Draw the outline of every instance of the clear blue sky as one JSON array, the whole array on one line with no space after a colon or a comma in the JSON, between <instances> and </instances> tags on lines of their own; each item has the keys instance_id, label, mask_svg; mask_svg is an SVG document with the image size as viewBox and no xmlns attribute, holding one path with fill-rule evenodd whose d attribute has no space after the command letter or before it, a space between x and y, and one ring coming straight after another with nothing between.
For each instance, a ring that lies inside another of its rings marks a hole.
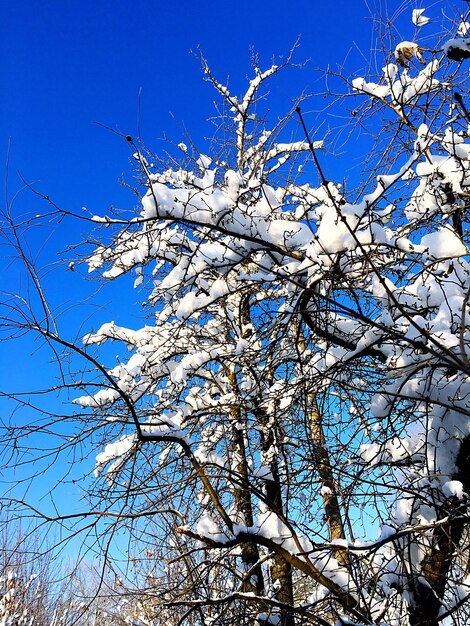
<instances>
[{"instance_id":1,"label":"clear blue sky","mask_svg":"<svg viewBox=\"0 0 470 626\"><path fill-rule=\"evenodd\" d=\"M137 131L138 91L142 89L141 104L142 133L148 144L158 149L156 140L166 132L173 137L179 136L184 124L197 140L205 134L200 123L213 113L211 87L202 81L199 64L190 52L200 46L218 77L230 76L232 84L241 85L249 69L250 46L254 46L264 64L270 63L272 56L286 54L298 36L303 37L297 60L311 59L311 67L323 67L342 62L355 41L368 54L371 22L364 0L339 0L334 3L304 0L293 3L242 0L238 2L122 0L46 0L42 1L1 2L0 44L2 72L2 95L0 105L0 149L5 156L7 141L11 138L11 172L18 170L30 181L40 181L40 188L68 207L95 206L97 210L113 202L116 192L116 180L126 168L128 147L94 123L99 122L133 135ZM306 87L315 88L313 72L293 75L283 86L286 102Z\"/></svg>"},{"instance_id":2,"label":"clear blue sky","mask_svg":"<svg viewBox=\"0 0 470 626\"><path fill-rule=\"evenodd\" d=\"M274 85L273 97L284 113L301 90L313 91L321 88L315 68L342 63L355 42L368 55L372 21L364 0L340 0L334 3L301 0L295 3L242 1L238 2L122 0L47 0L0 3L0 51L3 76L0 103L0 179L4 181L4 165L10 140L9 173L10 197L22 188L21 176L65 209L79 212L84 205L96 214L103 214L109 205L132 207L136 199L118 184L123 173L132 181L129 146L115 134L99 126L97 122L133 135L137 134L138 96L141 90L141 134L155 152L164 149L163 134L177 142L183 140L185 129L204 152L204 138L213 134L213 127L204 120L214 114L215 91L203 78L199 61L191 52L201 48L215 75L241 92L250 69L250 47L259 53L261 67L270 65L273 56L286 55L300 35L302 44L295 57L298 62L310 59L309 70L287 72ZM56 252L81 238L71 221L52 233L46 228L30 231L30 242L35 252L47 241L38 263L43 266L56 260ZM54 305L71 302L83 288L79 276L59 271L46 285ZM21 193L15 203L16 214L39 214L48 207L28 191ZM26 364L18 349L9 353L9 362L18 360L18 367L3 368L4 384L30 379L24 375ZM20 266L12 265L2 276L2 287L18 291ZM114 306L104 318L119 320L120 311ZM79 308L75 314L77 320L84 314ZM3 267L8 253L3 249ZM73 315L68 319L73 328Z\"/></svg>"},{"instance_id":3,"label":"clear blue sky","mask_svg":"<svg viewBox=\"0 0 470 626\"><path fill-rule=\"evenodd\" d=\"M215 74L222 82L229 76L231 85L241 92L250 69L250 47L259 53L261 67L269 65L273 56L286 55L300 34L302 43L296 57L299 62L310 58L310 66L302 71L287 72L274 89L273 97L283 113L302 90L313 91L323 87L313 69L346 63L346 70L356 71L367 64L358 51L369 57L373 21L364 0L339 0L328 2L318 0L213 2L130 0L53 0L13 2L5 0L0 3L0 52L2 75L0 106L0 177L3 182L8 144L10 140L9 185L11 196L23 186L17 172L67 210L78 211L84 206L101 215L109 205L132 207L136 200L117 183L122 173L133 176L129 164L129 146L116 135L98 126L95 121L134 136L137 130L138 95L141 90L141 133L147 144L157 152L164 148L163 133L176 142L184 139L184 128L204 152L204 139L214 131L204 121L214 113L212 87L202 80L201 67L191 51L200 47ZM7 389L47 384L52 370L44 366L42 353L31 356L35 346L26 339L14 346L8 342L0 347L0 387ZM52 235L44 227L32 233L29 240L34 251L48 241L37 262L42 266L57 260L56 252L81 239L71 223L62 224ZM45 282L54 305L71 303L86 293L79 274L61 270L46 277ZM117 297L121 286L115 284L107 294L95 300L96 306L106 305L107 310L98 314L99 321L129 319L127 308L137 297ZM22 284L20 266L9 263L7 250L1 247L0 274L3 289L17 291ZM97 320L80 325L92 307L72 309L64 319L67 335L84 335ZM48 208L28 191L19 196L15 205L17 213L39 213ZM421 4L409 4L400 19L404 37L412 39L411 9ZM434 4L427 13L437 18L440 9ZM401 5L391 1L392 8Z\"/></svg>"}]
</instances>

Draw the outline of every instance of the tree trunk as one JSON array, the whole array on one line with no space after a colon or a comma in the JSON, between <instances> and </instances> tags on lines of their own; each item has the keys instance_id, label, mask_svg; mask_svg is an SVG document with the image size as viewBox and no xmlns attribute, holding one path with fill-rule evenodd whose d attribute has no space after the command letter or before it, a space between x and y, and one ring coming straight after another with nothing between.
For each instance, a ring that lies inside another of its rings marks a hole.
<instances>
[{"instance_id":1,"label":"tree trunk","mask_svg":"<svg viewBox=\"0 0 470 626\"><path fill-rule=\"evenodd\" d=\"M245 435L246 415L242 413L241 403L233 404L230 417L230 433L233 455L236 461L235 468L235 478L233 490L236 509L242 518L242 522L248 527L252 527L254 522L253 517L250 483L245 441ZM242 591L250 592L260 596L264 591L264 583L262 569L260 563L260 555L258 546L254 543L246 543L241 546L241 554L244 570L247 574L242 584ZM250 294L241 298L239 309L240 334L244 339L247 333L245 329L250 322ZM239 398L239 391L234 367L229 367L226 372L231 387L235 397Z\"/></svg>"},{"instance_id":2,"label":"tree trunk","mask_svg":"<svg viewBox=\"0 0 470 626\"><path fill-rule=\"evenodd\" d=\"M268 466L271 478L266 481L265 490L266 498L265 502L268 509L284 518L282 494L282 488L278 464L277 455L273 453L275 445L275 432L274 425L269 423L269 419L264 410L260 406L256 414L261 427L261 445L263 456L269 460ZM279 601L293 606L294 602L292 568L290 564L280 555L275 554L272 559L270 569L271 579L275 592L275 598ZM281 614L281 626L294 626L294 616L285 609Z\"/></svg>"},{"instance_id":3,"label":"tree trunk","mask_svg":"<svg viewBox=\"0 0 470 626\"><path fill-rule=\"evenodd\" d=\"M315 467L322 484L322 495L330 540L341 539L345 539L345 534L341 511L337 493L337 485L333 473L328 451L326 445L321 415L316 398L314 394L308 394L308 400L310 425ZM350 560L347 550L341 548L334 551L334 555L340 564L350 569Z\"/></svg>"},{"instance_id":4,"label":"tree trunk","mask_svg":"<svg viewBox=\"0 0 470 626\"><path fill-rule=\"evenodd\" d=\"M233 447L233 454L236 459L235 474L236 472L236 482L233 488L234 497L236 509L247 527L252 527L254 523L251 498L251 492L249 486L249 478L243 429L241 427L241 417L239 407L233 409L231 428L231 440ZM248 574L242 585L242 590L246 592L251 592L257 595L263 594L264 586L262 569L260 563L260 556L258 546L254 543L246 543L241 545L241 555L245 570Z\"/></svg>"},{"instance_id":5,"label":"tree trunk","mask_svg":"<svg viewBox=\"0 0 470 626\"><path fill-rule=\"evenodd\" d=\"M463 518L465 512L457 498L453 497L447 500L439 513L439 519L449 518L449 523L434 529L432 545L421 564L423 574L428 585L418 582L414 584L415 603L410 611L410 626L439 626L443 623L439 615L450 572L459 552L459 546L466 533L467 524ZM462 442L457 459L458 472L452 478L461 481L465 492L468 493L470 489L470 437L466 437Z\"/></svg>"}]
</instances>

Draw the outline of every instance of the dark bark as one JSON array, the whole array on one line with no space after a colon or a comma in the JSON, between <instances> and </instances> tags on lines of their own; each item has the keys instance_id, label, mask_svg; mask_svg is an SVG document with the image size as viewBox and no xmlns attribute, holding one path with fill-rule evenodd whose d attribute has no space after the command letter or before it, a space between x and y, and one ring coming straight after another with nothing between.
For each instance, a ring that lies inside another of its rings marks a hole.
<instances>
[{"instance_id":1,"label":"dark bark","mask_svg":"<svg viewBox=\"0 0 470 626\"><path fill-rule=\"evenodd\" d=\"M440 626L439 614L442 606L442 601L452 568L460 551L459 546L466 534L465 532L467 525L462 504L457 498L453 497L447 500L439 513L440 518L449 518L449 523L440 526L434 530L431 548L426 555L421 565L423 574L427 585L415 580L413 585L414 589L415 603L410 610L410 626ZM466 437L462 442L457 459L458 472L452 478L461 481L465 492L469 493L470 485L470 437Z\"/></svg>"},{"instance_id":2,"label":"dark bark","mask_svg":"<svg viewBox=\"0 0 470 626\"><path fill-rule=\"evenodd\" d=\"M257 416L261 427L261 445L263 453L271 457L271 461L268 467L271 475L270 479L266 480L265 489L265 502L269 509L283 518L284 514L283 509L282 488L277 458L277 455L271 453L276 444L275 437L275 429L273 424L268 424L269 420L264 410L260 407L257 412ZM275 554L272 559L270 568L271 578L275 591L275 598L279 601L293 606L294 602L292 570L291 564L280 554ZM286 611L281 611L281 626L294 626L294 615Z\"/></svg>"},{"instance_id":3,"label":"dark bark","mask_svg":"<svg viewBox=\"0 0 470 626\"><path fill-rule=\"evenodd\" d=\"M309 409L310 425L315 467L322 484L325 488L322 495L330 540L341 539L345 539L345 531L337 492L338 492L336 481L334 477L328 451L326 445L321 414L315 396L311 393L308 400L309 404ZM339 563L349 568L351 563L346 549L337 549L334 554Z\"/></svg>"},{"instance_id":4,"label":"dark bark","mask_svg":"<svg viewBox=\"0 0 470 626\"><path fill-rule=\"evenodd\" d=\"M234 455L239 459L235 469L237 478L237 483L234 487L234 496L236 508L243 519L244 523L247 527L252 527L254 522L249 484L248 468L246 456L246 451L243 431L238 427L239 421L234 421L231 435ZM262 594L264 590L264 583L262 569L259 562L260 558L258 546L254 543L246 543L241 546L241 553L242 561L245 566L245 571L250 573L243 582L242 591L248 592L252 592L258 595Z\"/></svg>"}]
</instances>

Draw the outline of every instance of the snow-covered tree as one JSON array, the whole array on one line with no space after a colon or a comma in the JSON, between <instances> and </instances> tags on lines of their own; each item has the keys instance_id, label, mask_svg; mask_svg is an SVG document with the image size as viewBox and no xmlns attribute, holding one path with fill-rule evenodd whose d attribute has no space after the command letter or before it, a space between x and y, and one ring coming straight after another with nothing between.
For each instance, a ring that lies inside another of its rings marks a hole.
<instances>
[{"instance_id":1,"label":"snow-covered tree","mask_svg":"<svg viewBox=\"0 0 470 626\"><path fill-rule=\"evenodd\" d=\"M100 241L86 259L90 271L110 281L134 272L148 312L145 326L135 330L111 321L86 335L81 345L68 341L56 330L41 294L44 320L18 298L11 298L5 317L86 363L85 371L67 383L75 388L77 443L98 430L103 443L96 459L95 507L84 518L112 519L112 533L126 527L135 539L136 561L144 561L150 571L139 577L148 623L209 624L336 624L431 626L468 623L469 573L468 512L470 437L470 331L467 313L470 287L466 224L470 182L470 157L467 67L470 45L465 20L431 50L415 40L401 41L383 59L381 76L354 77L348 84L360 121L368 120L378 127L380 154L361 185L352 192L326 177L322 166L328 146L308 130L300 101L271 127L262 112L264 88L290 60L263 70L255 63L254 76L241 98L216 80L204 60L204 72L225 105L224 142L212 157L180 145L181 159L166 167L129 136L144 192L133 216L113 214L92 217ZM107 362L106 344L114 340L128 350L114 367ZM18 450L24 446L26 430L9 433ZM412 19L419 29L427 24L422 10L415 10ZM305 163L315 165L314 179L303 171ZM30 430L53 429L50 419Z\"/></svg>"},{"instance_id":2,"label":"snow-covered tree","mask_svg":"<svg viewBox=\"0 0 470 626\"><path fill-rule=\"evenodd\" d=\"M80 599L78 592L78 578L70 573L66 573L62 563L56 561L54 553L50 548L53 544L43 538L41 542L31 528L22 527L17 520L1 518L0 527L0 625L5 626L32 626L38 624L46 626L67 626L90 623L80 619L86 614L84 598Z\"/></svg>"}]
</instances>

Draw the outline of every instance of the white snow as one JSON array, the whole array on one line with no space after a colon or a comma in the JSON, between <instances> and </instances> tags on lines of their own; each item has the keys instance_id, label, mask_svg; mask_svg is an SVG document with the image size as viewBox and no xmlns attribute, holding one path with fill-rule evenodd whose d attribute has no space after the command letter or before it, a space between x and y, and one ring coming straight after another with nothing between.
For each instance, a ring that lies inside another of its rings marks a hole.
<instances>
[{"instance_id":1,"label":"white snow","mask_svg":"<svg viewBox=\"0 0 470 626\"><path fill-rule=\"evenodd\" d=\"M445 42L443 46L443 52L448 56L454 50L460 50L466 53L470 53L470 38L464 38L457 38L451 39Z\"/></svg>"},{"instance_id":2,"label":"white snow","mask_svg":"<svg viewBox=\"0 0 470 626\"><path fill-rule=\"evenodd\" d=\"M427 248L427 253L432 258L437 260L451 258L457 258L467 254L467 249L459 237L451 227L447 227L439 229L435 232L423 236L421 240L421 246Z\"/></svg>"},{"instance_id":3,"label":"white snow","mask_svg":"<svg viewBox=\"0 0 470 626\"><path fill-rule=\"evenodd\" d=\"M460 481L456 480L451 480L444 483L442 488L443 492L446 497L455 497L460 500L463 500L465 495L463 489L463 485Z\"/></svg>"},{"instance_id":4,"label":"white snow","mask_svg":"<svg viewBox=\"0 0 470 626\"><path fill-rule=\"evenodd\" d=\"M430 21L429 18L423 15L425 10L426 9L413 9L412 16L412 22L418 27L420 27L425 25Z\"/></svg>"}]
</instances>

